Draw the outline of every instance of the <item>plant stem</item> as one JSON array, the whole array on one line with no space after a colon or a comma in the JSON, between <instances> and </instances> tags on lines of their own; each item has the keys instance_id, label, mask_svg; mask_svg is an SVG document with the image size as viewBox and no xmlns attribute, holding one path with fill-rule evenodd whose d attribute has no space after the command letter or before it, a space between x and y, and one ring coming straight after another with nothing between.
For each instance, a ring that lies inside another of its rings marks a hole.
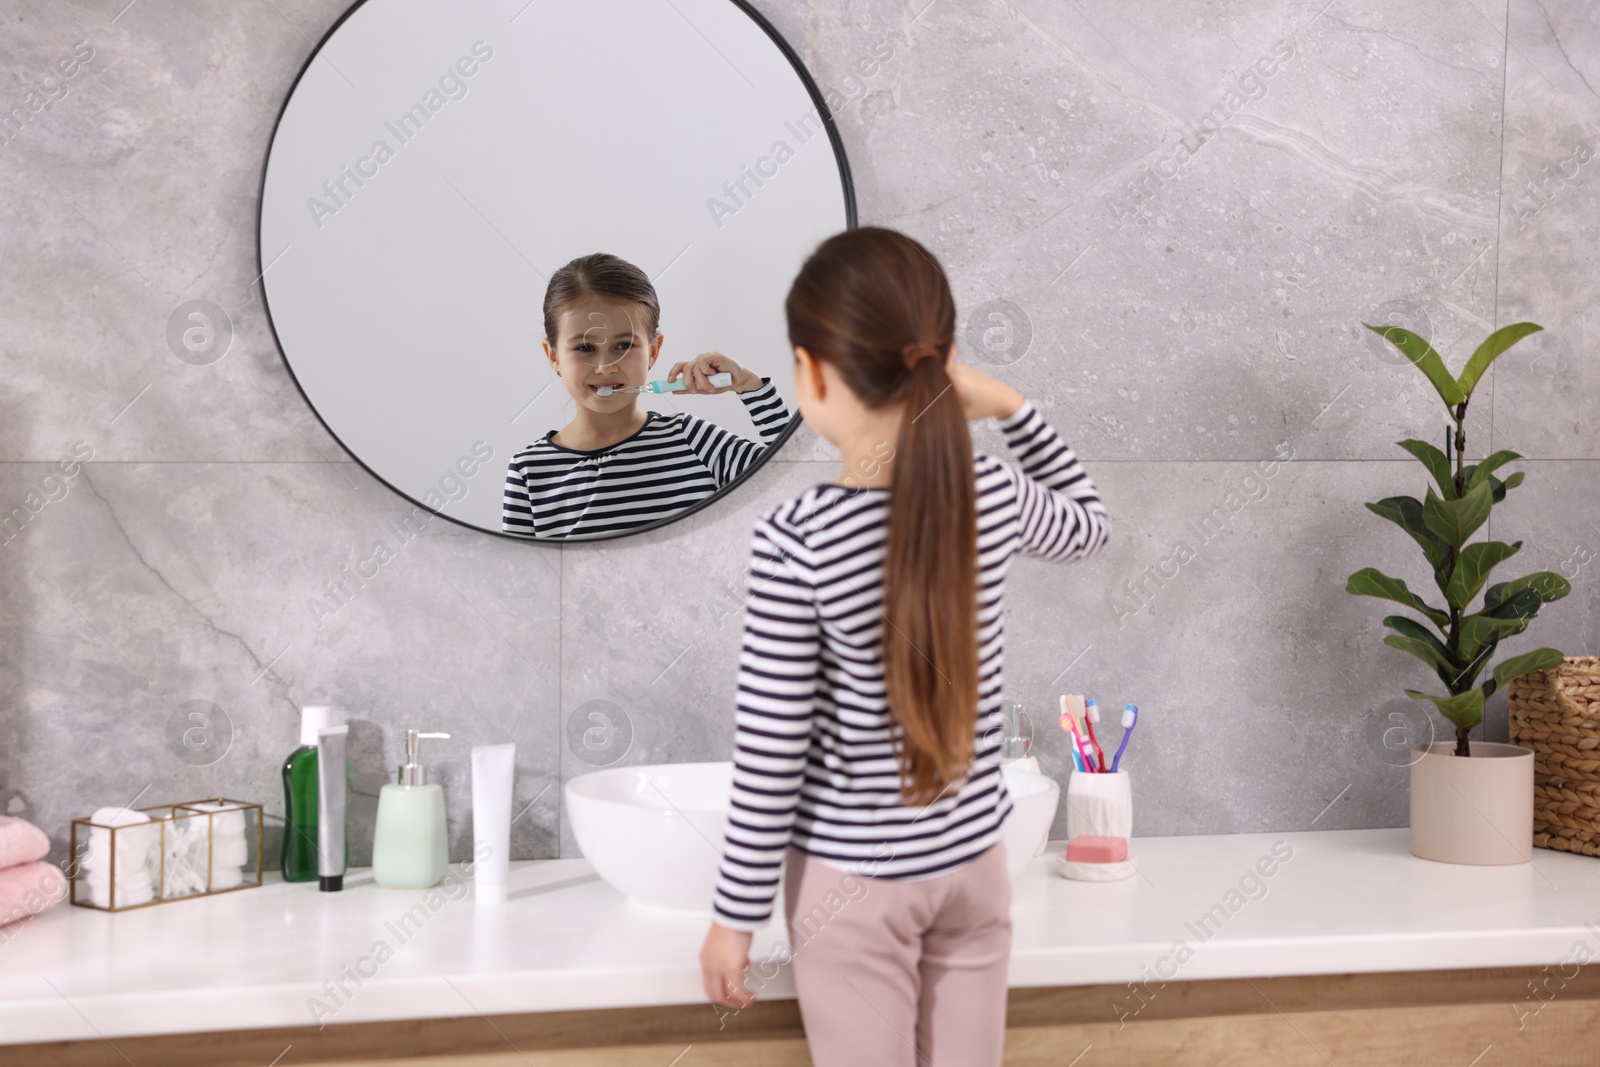
<instances>
[{"instance_id":1,"label":"plant stem","mask_svg":"<svg viewBox=\"0 0 1600 1067\"><path fill-rule=\"evenodd\" d=\"M1464 422L1468 401L1462 401L1453 411L1456 428L1454 444L1455 460L1454 484L1458 500L1463 494L1465 485L1464 456L1466 445ZM1449 650L1455 655L1460 646L1461 610L1450 604ZM1470 757L1468 730L1457 726L1455 756ZM1457 553L1453 548L1447 555L1447 567L1452 575L1457 561ZM1457 682L1449 687L1452 695L1465 691L1458 674Z\"/></svg>"}]
</instances>

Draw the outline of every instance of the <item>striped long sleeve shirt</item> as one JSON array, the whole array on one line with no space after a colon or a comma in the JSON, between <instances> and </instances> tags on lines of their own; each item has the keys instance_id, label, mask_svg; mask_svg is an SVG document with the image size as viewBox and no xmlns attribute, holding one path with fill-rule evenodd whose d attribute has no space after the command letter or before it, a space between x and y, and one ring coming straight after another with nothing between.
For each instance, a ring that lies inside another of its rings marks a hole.
<instances>
[{"instance_id":1,"label":"striped long sleeve shirt","mask_svg":"<svg viewBox=\"0 0 1600 1067\"><path fill-rule=\"evenodd\" d=\"M1012 559L1020 552L1048 560L1082 559L1100 549L1106 538L1106 514L1095 487L1074 454L1028 400L999 425L1021 469L987 454L974 456L978 514L978 632L980 682L972 761L964 781L924 807L908 807L902 802L882 665L882 590L890 489L816 485L761 516L754 529L737 692L733 791L714 901L716 921L731 929L754 930L770 917L787 844L844 871L913 881L958 869L996 842L1012 804L1000 773L1003 585Z\"/></svg>"},{"instance_id":2,"label":"striped long sleeve shirt","mask_svg":"<svg viewBox=\"0 0 1600 1067\"><path fill-rule=\"evenodd\" d=\"M747 471L782 434L791 416L770 378L763 377L761 388L738 394L761 437L755 442L683 411L669 416L647 411L646 423L630 437L598 450L575 450L552 442L554 431L516 454L510 462L503 497L502 528L505 532L543 538L588 537L613 534L645 526L678 513L718 491Z\"/></svg>"}]
</instances>

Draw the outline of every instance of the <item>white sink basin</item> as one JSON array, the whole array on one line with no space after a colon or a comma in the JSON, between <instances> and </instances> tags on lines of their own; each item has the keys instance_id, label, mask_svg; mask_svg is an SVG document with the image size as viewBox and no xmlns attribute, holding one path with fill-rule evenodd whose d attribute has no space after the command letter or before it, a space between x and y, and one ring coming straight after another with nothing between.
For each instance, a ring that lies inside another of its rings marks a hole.
<instances>
[{"instance_id":1,"label":"white sink basin","mask_svg":"<svg viewBox=\"0 0 1600 1067\"><path fill-rule=\"evenodd\" d=\"M733 766L731 761L630 766L597 771L572 778L564 788L566 809L579 846L600 877L642 909L697 918L709 918L731 792ZM1044 775L1008 766L1002 769L1015 806L1002 831L1013 881L1043 848L1059 802L1059 785Z\"/></svg>"}]
</instances>

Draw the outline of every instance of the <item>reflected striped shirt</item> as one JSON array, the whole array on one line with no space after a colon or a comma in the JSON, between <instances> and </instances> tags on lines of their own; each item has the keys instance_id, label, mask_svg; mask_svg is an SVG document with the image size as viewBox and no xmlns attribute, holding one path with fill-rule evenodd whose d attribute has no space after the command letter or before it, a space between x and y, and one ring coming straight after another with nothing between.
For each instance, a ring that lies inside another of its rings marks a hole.
<instances>
[{"instance_id":1,"label":"reflected striped shirt","mask_svg":"<svg viewBox=\"0 0 1600 1067\"><path fill-rule=\"evenodd\" d=\"M738 394L761 439L755 442L683 411L670 416L648 411L645 424L631 436L601 449L575 450L552 442L554 429L511 459L503 495L502 531L540 538L584 537L613 534L645 526L682 512L734 481L756 464L785 430L791 415L770 379L763 376L761 388Z\"/></svg>"},{"instance_id":2,"label":"reflected striped shirt","mask_svg":"<svg viewBox=\"0 0 1600 1067\"><path fill-rule=\"evenodd\" d=\"M731 929L754 930L770 917L788 844L829 865L857 873L912 881L956 870L996 843L1012 804L998 768L1002 720L1002 620L1005 577L1018 552L1057 562L1088 557L1105 543L1106 514L1095 486L1071 450L1028 400L999 425L1021 468L982 453L974 457L978 512L979 653L980 683L972 762L962 783L921 808L903 805L892 742L898 735L886 704L882 652L882 590L890 489L817 485L761 516L754 528L737 691L733 791L714 900L717 921Z\"/></svg>"}]
</instances>

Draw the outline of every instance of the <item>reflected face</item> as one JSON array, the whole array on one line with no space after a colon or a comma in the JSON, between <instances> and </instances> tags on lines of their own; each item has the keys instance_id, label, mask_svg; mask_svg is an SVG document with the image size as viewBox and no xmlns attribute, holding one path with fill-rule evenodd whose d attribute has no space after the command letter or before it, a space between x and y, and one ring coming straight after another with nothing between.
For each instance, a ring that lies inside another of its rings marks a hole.
<instances>
[{"instance_id":1,"label":"reflected face","mask_svg":"<svg viewBox=\"0 0 1600 1067\"><path fill-rule=\"evenodd\" d=\"M633 404L639 394L623 392L600 398L596 391L601 385L623 388L643 385L665 337L658 331L653 338L648 336L648 318L644 308L635 303L598 295L586 295L566 306L559 316L558 338L543 340L544 353L577 405L599 412L617 411Z\"/></svg>"}]
</instances>

